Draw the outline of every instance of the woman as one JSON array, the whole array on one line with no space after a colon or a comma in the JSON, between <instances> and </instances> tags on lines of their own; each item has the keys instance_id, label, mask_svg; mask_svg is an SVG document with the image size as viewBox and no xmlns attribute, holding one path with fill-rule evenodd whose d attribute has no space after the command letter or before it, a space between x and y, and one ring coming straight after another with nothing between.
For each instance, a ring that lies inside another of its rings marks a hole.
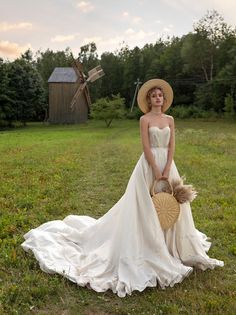
<instances>
[{"instance_id":1,"label":"woman","mask_svg":"<svg viewBox=\"0 0 236 315\"><path fill-rule=\"evenodd\" d=\"M195 228L189 202L180 205L181 209L178 219L174 225L168 230L162 229L150 195L150 189L155 179L179 179L180 177L173 159L175 143L174 132L174 121L172 117L164 114L171 104L173 99L172 89L168 83L159 79L147 81L141 88L138 95L138 105L145 114L140 118L140 127L143 146L143 152L132 173L125 192L119 201L104 215L97 220L88 216L69 215L63 220L50 221L25 234L25 242L21 245L26 251L32 250L43 271L50 273L59 273L81 286L86 286L98 292L103 292L110 289L120 297L124 297L135 290L142 291L147 287L154 287L158 283L161 288L179 283L192 272L194 267L204 270L208 268L212 269L217 266L224 266L223 261L209 258L206 253L212 244L207 241L207 236Z\"/></svg>"}]
</instances>

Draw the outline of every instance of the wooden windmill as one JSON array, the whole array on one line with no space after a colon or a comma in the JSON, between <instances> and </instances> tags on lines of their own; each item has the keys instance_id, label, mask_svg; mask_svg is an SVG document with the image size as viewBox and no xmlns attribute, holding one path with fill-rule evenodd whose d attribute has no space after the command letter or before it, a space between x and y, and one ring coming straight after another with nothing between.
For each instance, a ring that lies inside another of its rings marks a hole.
<instances>
[{"instance_id":1,"label":"wooden windmill","mask_svg":"<svg viewBox=\"0 0 236 315\"><path fill-rule=\"evenodd\" d=\"M88 72L88 78L84 75L83 70L82 64L78 60L74 60L73 55L72 58L73 62L71 67L55 67L48 80L49 86L49 115L48 122L53 123L67 123L65 124L83 123L87 121L88 117L89 110L91 103L88 87L88 82L93 82L104 75L104 73L100 66L93 69Z\"/></svg>"},{"instance_id":2,"label":"wooden windmill","mask_svg":"<svg viewBox=\"0 0 236 315\"><path fill-rule=\"evenodd\" d=\"M80 80L80 84L74 95L72 100L70 106L71 111L73 111L78 98L84 90L84 92L86 97L89 105L90 104L91 106L91 101L87 84L90 82L94 82L95 81L103 76L104 76L104 72L100 65L98 66L89 71L88 72L88 76L87 80L86 77L83 71L83 67L79 60L75 60L72 55L73 61L73 65L72 65Z\"/></svg>"}]
</instances>

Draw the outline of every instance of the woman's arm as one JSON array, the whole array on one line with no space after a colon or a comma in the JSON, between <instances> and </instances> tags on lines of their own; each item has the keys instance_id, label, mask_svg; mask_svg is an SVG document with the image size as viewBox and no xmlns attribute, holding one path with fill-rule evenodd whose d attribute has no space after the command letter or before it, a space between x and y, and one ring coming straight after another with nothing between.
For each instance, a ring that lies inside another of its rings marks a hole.
<instances>
[{"instance_id":1,"label":"woman's arm","mask_svg":"<svg viewBox=\"0 0 236 315\"><path fill-rule=\"evenodd\" d=\"M162 174L163 176L168 178L169 176L170 169L172 161L174 157L175 147L175 129L174 118L171 116L169 116L169 121L170 133L170 137L168 149L168 155L166 164Z\"/></svg>"},{"instance_id":2,"label":"woman's arm","mask_svg":"<svg viewBox=\"0 0 236 315\"><path fill-rule=\"evenodd\" d=\"M150 147L148 129L148 121L145 116L142 116L140 119L140 129L141 137L143 148L144 154L147 161L152 168L153 171L156 178L157 179L161 177L162 175L159 168L156 163Z\"/></svg>"}]
</instances>

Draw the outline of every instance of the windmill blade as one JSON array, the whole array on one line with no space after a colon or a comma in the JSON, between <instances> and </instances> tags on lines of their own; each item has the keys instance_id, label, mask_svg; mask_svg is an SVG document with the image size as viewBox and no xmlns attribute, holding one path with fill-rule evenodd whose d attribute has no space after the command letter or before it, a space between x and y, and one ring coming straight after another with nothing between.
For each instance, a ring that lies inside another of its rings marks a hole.
<instances>
[{"instance_id":1,"label":"windmill blade","mask_svg":"<svg viewBox=\"0 0 236 315\"><path fill-rule=\"evenodd\" d=\"M79 79L80 77L81 79L81 73L77 67L73 64L72 66L76 73Z\"/></svg>"},{"instance_id":2,"label":"windmill blade","mask_svg":"<svg viewBox=\"0 0 236 315\"><path fill-rule=\"evenodd\" d=\"M93 82L105 75L105 74L102 68L100 67L102 66L98 66L94 68L88 72L89 76L87 80L87 81L92 82Z\"/></svg>"},{"instance_id":3,"label":"windmill blade","mask_svg":"<svg viewBox=\"0 0 236 315\"><path fill-rule=\"evenodd\" d=\"M75 105L78 98L84 89L87 83L86 80L86 78L83 72L83 66L81 62L77 59L75 60L72 54L72 58L73 62L72 66L76 73L78 77L81 84L80 85L76 91L71 102L70 107L71 111L73 111Z\"/></svg>"},{"instance_id":4,"label":"windmill blade","mask_svg":"<svg viewBox=\"0 0 236 315\"><path fill-rule=\"evenodd\" d=\"M78 57L76 60L74 57L72 53L71 54L73 65L75 67L80 71L83 72L83 64L79 61Z\"/></svg>"},{"instance_id":5,"label":"windmill blade","mask_svg":"<svg viewBox=\"0 0 236 315\"><path fill-rule=\"evenodd\" d=\"M96 73L92 76L90 76L92 77L87 79L91 82L93 82L105 75L104 71L103 70Z\"/></svg>"},{"instance_id":6,"label":"windmill blade","mask_svg":"<svg viewBox=\"0 0 236 315\"><path fill-rule=\"evenodd\" d=\"M76 62L75 63L77 67L79 70L79 71L83 72L83 65L78 59L74 61Z\"/></svg>"},{"instance_id":7,"label":"windmill blade","mask_svg":"<svg viewBox=\"0 0 236 315\"><path fill-rule=\"evenodd\" d=\"M93 75L95 73L103 69L101 67L100 65L98 66L97 66L89 71L88 70L88 75L89 77Z\"/></svg>"},{"instance_id":8,"label":"windmill blade","mask_svg":"<svg viewBox=\"0 0 236 315\"><path fill-rule=\"evenodd\" d=\"M78 98L83 91L87 84L87 81L84 82L84 83L79 86L71 102L70 106L71 110L73 110L76 102Z\"/></svg>"},{"instance_id":9,"label":"windmill blade","mask_svg":"<svg viewBox=\"0 0 236 315\"><path fill-rule=\"evenodd\" d=\"M72 66L76 73L78 77L79 79L80 77L80 82L84 82L86 80L86 76L84 74L81 69L83 69L83 67L81 63L78 64L77 61L73 60L73 62Z\"/></svg>"},{"instance_id":10,"label":"windmill blade","mask_svg":"<svg viewBox=\"0 0 236 315\"><path fill-rule=\"evenodd\" d=\"M84 83L86 81L86 77L83 72L81 72L78 68L73 65L73 69L74 69L76 73L78 78L79 78L79 82L82 83Z\"/></svg>"},{"instance_id":11,"label":"windmill blade","mask_svg":"<svg viewBox=\"0 0 236 315\"><path fill-rule=\"evenodd\" d=\"M77 65L75 60L75 70L78 75L83 78L82 83L78 88L71 102L71 103L70 107L72 111L74 107L78 98L86 87L86 92L85 90L87 100L91 103L90 97L88 92L87 85L88 82L93 82L105 75L104 71L103 70L100 65L98 66L97 66L88 72L89 77L87 78L89 79L85 80L85 77L82 71L77 66L80 64L78 63Z\"/></svg>"},{"instance_id":12,"label":"windmill blade","mask_svg":"<svg viewBox=\"0 0 236 315\"><path fill-rule=\"evenodd\" d=\"M90 107L92 102L91 101L90 93L89 92L88 85L86 85L84 90L85 92L85 96L87 100L88 106Z\"/></svg>"}]
</instances>

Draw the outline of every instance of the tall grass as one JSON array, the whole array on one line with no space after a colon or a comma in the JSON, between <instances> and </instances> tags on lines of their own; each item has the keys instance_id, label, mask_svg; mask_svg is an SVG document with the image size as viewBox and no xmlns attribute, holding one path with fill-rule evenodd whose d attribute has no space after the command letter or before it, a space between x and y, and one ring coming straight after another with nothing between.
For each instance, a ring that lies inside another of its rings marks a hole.
<instances>
[{"instance_id":1,"label":"tall grass","mask_svg":"<svg viewBox=\"0 0 236 315\"><path fill-rule=\"evenodd\" d=\"M102 122L89 122L88 124L72 126L49 126L34 123L25 128L1 132L0 137L0 264L0 314L143 314L227 314L232 315L236 313L236 243L235 187L236 127L233 123L225 121L208 122L191 120L180 121L176 120L176 141L175 162L181 175L186 175L188 182L193 183L199 193L197 199L191 204L196 227L212 238L212 246L208 255L225 261L225 267L203 272L196 270L180 284L165 290L150 287L141 293L134 291L132 295L120 300L113 292L97 293L86 288L79 287L58 275L49 275L42 272L33 256L24 252L20 246L23 240L23 234L48 220L63 219L67 214L88 215L98 218L108 211L124 192L130 175L142 151L139 135L139 127L137 121L115 121L111 128L106 128Z\"/></svg>"}]
</instances>

